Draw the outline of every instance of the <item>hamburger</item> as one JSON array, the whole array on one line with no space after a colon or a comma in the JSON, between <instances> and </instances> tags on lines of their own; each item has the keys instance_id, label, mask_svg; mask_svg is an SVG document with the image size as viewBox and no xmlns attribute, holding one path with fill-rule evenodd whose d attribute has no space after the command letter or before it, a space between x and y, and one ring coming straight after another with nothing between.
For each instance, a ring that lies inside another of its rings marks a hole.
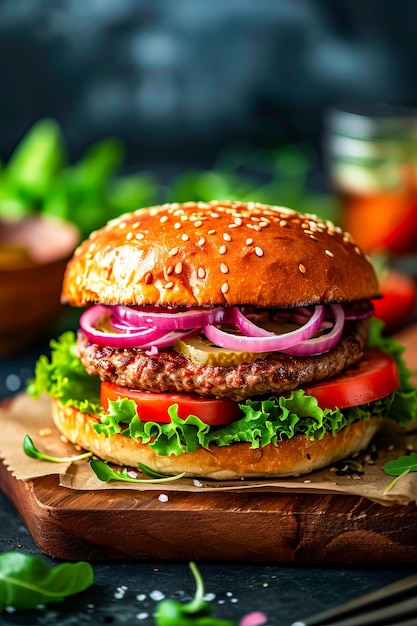
<instances>
[{"instance_id":1,"label":"hamburger","mask_svg":"<svg viewBox=\"0 0 417 626\"><path fill-rule=\"evenodd\" d=\"M286 208L250 202L169 203L122 215L95 232L77 248L67 267L62 287L62 302L83 308L78 333L68 332L52 343L51 357L40 357L29 390L35 397L46 391L52 398L52 418L60 432L69 440L106 461L131 468L143 464L161 473L223 479L296 476L330 465L366 448L385 417L392 415L402 424L413 418L402 399L411 391L398 349L391 355L376 344L391 344L378 333L371 333L372 300L379 297L379 285L373 266L349 234L327 221Z\"/></svg>"}]
</instances>

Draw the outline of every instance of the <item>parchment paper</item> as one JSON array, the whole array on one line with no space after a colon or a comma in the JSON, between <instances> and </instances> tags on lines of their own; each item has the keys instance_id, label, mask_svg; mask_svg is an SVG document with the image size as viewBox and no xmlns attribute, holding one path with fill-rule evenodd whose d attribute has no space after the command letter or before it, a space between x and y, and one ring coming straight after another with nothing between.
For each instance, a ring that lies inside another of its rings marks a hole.
<instances>
[{"instance_id":1,"label":"parchment paper","mask_svg":"<svg viewBox=\"0 0 417 626\"><path fill-rule=\"evenodd\" d=\"M150 490L162 492L177 491L189 492L220 491L230 491L281 492L359 495L384 505L417 503L417 472L413 472L401 478L391 491L385 492L394 478L384 474L383 467L386 462L417 448L417 424L405 431L400 430L394 422L386 420L380 432L373 441L378 452L378 457L373 463L369 463L369 456L366 452L358 456L355 461L362 464L363 475L337 475L334 467L314 472L305 476L281 479L220 481L186 478L167 483L151 484L136 484L116 481L108 483L99 481L86 461L67 463L53 463L29 458L23 453L22 443L25 435L29 434L37 448L52 456L70 456L78 453L77 447L61 438L50 417L50 400L47 396L35 401L26 394L20 394L0 408L0 458L11 473L19 480L29 480L52 474L59 475L60 486L77 490ZM138 472L138 478L147 478Z\"/></svg>"}]
</instances>

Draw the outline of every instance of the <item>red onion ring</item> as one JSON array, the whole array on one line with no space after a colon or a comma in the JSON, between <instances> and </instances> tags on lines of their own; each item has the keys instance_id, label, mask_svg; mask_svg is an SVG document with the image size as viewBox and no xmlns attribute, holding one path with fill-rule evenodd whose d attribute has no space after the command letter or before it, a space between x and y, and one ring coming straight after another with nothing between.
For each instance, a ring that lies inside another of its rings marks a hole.
<instances>
[{"instance_id":1,"label":"red onion ring","mask_svg":"<svg viewBox=\"0 0 417 626\"><path fill-rule=\"evenodd\" d=\"M180 312L165 311L161 312L150 311L145 306L142 309L119 305L112 308L112 316L117 323L130 325L134 327L150 326L157 327L161 330L169 331L176 330L187 330L224 322L229 315L228 310L224 308L202 309L193 309Z\"/></svg>"},{"instance_id":2,"label":"red onion ring","mask_svg":"<svg viewBox=\"0 0 417 626\"><path fill-rule=\"evenodd\" d=\"M157 340L164 336L166 332L162 330L154 328L137 329L132 332L126 333L111 333L101 330L96 327L97 323L102 319L110 316L111 311L108 307L101 305L95 305L84 311L80 318L80 326L87 338L94 343L101 345L105 345L124 348L127 347L142 347L143 344L152 345Z\"/></svg>"},{"instance_id":3,"label":"red onion ring","mask_svg":"<svg viewBox=\"0 0 417 626\"><path fill-rule=\"evenodd\" d=\"M306 340L300 343L282 351L293 356L311 356L324 353L330 351L337 344L341 337L344 329L345 315L344 310L342 305L338 304L336 305L330 305L334 315L334 324L331 331L318 337Z\"/></svg>"},{"instance_id":4,"label":"red onion ring","mask_svg":"<svg viewBox=\"0 0 417 626\"><path fill-rule=\"evenodd\" d=\"M248 337L243 335L237 335L226 332L213 325L203 326L203 331L207 338L218 346L233 350L243 350L256 353L260 352L279 351L292 347L309 338L319 329L324 317L324 306L318 305L309 319L304 325L297 329L281 335L277 335L268 331L259 330L265 332L269 335L255 336Z\"/></svg>"}]
</instances>

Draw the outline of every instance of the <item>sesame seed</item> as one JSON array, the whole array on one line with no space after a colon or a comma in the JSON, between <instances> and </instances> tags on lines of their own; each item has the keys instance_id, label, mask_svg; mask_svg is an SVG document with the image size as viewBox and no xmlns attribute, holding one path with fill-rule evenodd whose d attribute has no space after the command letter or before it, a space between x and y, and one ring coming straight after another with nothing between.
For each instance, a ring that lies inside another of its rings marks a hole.
<instances>
[{"instance_id":1,"label":"sesame seed","mask_svg":"<svg viewBox=\"0 0 417 626\"><path fill-rule=\"evenodd\" d=\"M330 257L334 257L334 253L331 251L327 249L326 248L325 253L326 255Z\"/></svg>"},{"instance_id":2,"label":"sesame seed","mask_svg":"<svg viewBox=\"0 0 417 626\"><path fill-rule=\"evenodd\" d=\"M263 249L259 247L255 247L255 252L258 257L262 257L264 254L264 253Z\"/></svg>"},{"instance_id":3,"label":"sesame seed","mask_svg":"<svg viewBox=\"0 0 417 626\"><path fill-rule=\"evenodd\" d=\"M151 284L153 281L153 276L151 272L149 271L145 273L144 280L145 284Z\"/></svg>"},{"instance_id":4,"label":"sesame seed","mask_svg":"<svg viewBox=\"0 0 417 626\"><path fill-rule=\"evenodd\" d=\"M242 225L242 221L243 222L241 218L239 217L238 217L234 219L234 223L238 226Z\"/></svg>"},{"instance_id":5,"label":"sesame seed","mask_svg":"<svg viewBox=\"0 0 417 626\"><path fill-rule=\"evenodd\" d=\"M221 288L221 292L224 294L226 294L229 290L229 286L228 282L226 282L222 284Z\"/></svg>"},{"instance_id":6,"label":"sesame seed","mask_svg":"<svg viewBox=\"0 0 417 626\"><path fill-rule=\"evenodd\" d=\"M309 234L310 239L315 240L313 241L318 241L317 237L315 235L311 234L310 236Z\"/></svg>"},{"instance_id":7,"label":"sesame seed","mask_svg":"<svg viewBox=\"0 0 417 626\"><path fill-rule=\"evenodd\" d=\"M216 230L214 229L210 229L208 232L209 235L215 234L216 232Z\"/></svg>"},{"instance_id":8,"label":"sesame seed","mask_svg":"<svg viewBox=\"0 0 417 626\"><path fill-rule=\"evenodd\" d=\"M133 238L133 234L132 232L128 232L126 236L126 240L128 240L128 241L132 239Z\"/></svg>"},{"instance_id":9,"label":"sesame seed","mask_svg":"<svg viewBox=\"0 0 417 626\"><path fill-rule=\"evenodd\" d=\"M215 213L216 212L211 212L210 215L210 217L215 218L215 219L220 217L219 214Z\"/></svg>"},{"instance_id":10,"label":"sesame seed","mask_svg":"<svg viewBox=\"0 0 417 626\"><path fill-rule=\"evenodd\" d=\"M171 289L174 285L175 284L171 281L169 282L164 285L164 289Z\"/></svg>"},{"instance_id":11,"label":"sesame seed","mask_svg":"<svg viewBox=\"0 0 417 626\"><path fill-rule=\"evenodd\" d=\"M181 215L180 218L181 221L186 221L188 220L188 216L186 215Z\"/></svg>"},{"instance_id":12,"label":"sesame seed","mask_svg":"<svg viewBox=\"0 0 417 626\"><path fill-rule=\"evenodd\" d=\"M167 269L167 274L168 276L172 274L174 270L174 266L172 265L170 265Z\"/></svg>"},{"instance_id":13,"label":"sesame seed","mask_svg":"<svg viewBox=\"0 0 417 626\"><path fill-rule=\"evenodd\" d=\"M355 246L354 249L354 251L357 253L355 254L361 255L361 248L360 250L359 246Z\"/></svg>"},{"instance_id":14,"label":"sesame seed","mask_svg":"<svg viewBox=\"0 0 417 626\"><path fill-rule=\"evenodd\" d=\"M180 229L182 226L180 222L176 222L174 225L174 229Z\"/></svg>"},{"instance_id":15,"label":"sesame seed","mask_svg":"<svg viewBox=\"0 0 417 626\"><path fill-rule=\"evenodd\" d=\"M287 226L287 221L283 219L281 219L279 223L280 226L283 227Z\"/></svg>"},{"instance_id":16,"label":"sesame seed","mask_svg":"<svg viewBox=\"0 0 417 626\"><path fill-rule=\"evenodd\" d=\"M120 221L118 228L120 229L124 229L126 226L126 222L122 221L121 223Z\"/></svg>"},{"instance_id":17,"label":"sesame seed","mask_svg":"<svg viewBox=\"0 0 417 626\"><path fill-rule=\"evenodd\" d=\"M139 221L137 221L133 223L132 226L133 229L137 229L140 226L141 222Z\"/></svg>"},{"instance_id":18,"label":"sesame seed","mask_svg":"<svg viewBox=\"0 0 417 626\"><path fill-rule=\"evenodd\" d=\"M303 265L305 264L299 263L298 268L301 273L304 274L306 273L306 267Z\"/></svg>"},{"instance_id":19,"label":"sesame seed","mask_svg":"<svg viewBox=\"0 0 417 626\"><path fill-rule=\"evenodd\" d=\"M182 262L178 262L175 266L175 268L174 270L176 274L181 274L183 269L183 265Z\"/></svg>"},{"instance_id":20,"label":"sesame seed","mask_svg":"<svg viewBox=\"0 0 417 626\"><path fill-rule=\"evenodd\" d=\"M188 234L184 233L181 235L181 239L184 241L188 241L189 239L189 238Z\"/></svg>"},{"instance_id":21,"label":"sesame seed","mask_svg":"<svg viewBox=\"0 0 417 626\"><path fill-rule=\"evenodd\" d=\"M253 238L247 238L245 243L249 246L253 244L254 242Z\"/></svg>"},{"instance_id":22,"label":"sesame seed","mask_svg":"<svg viewBox=\"0 0 417 626\"><path fill-rule=\"evenodd\" d=\"M222 255L226 253L227 252L227 248L226 245L222 245L219 250L219 253Z\"/></svg>"},{"instance_id":23,"label":"sesame seed","mask_svg":"<svg viewBox=\"0 0 417 626\"><path fill-rule=\"evenodd\" d=\"M142 240L144 238L144 234L143 233L139 233L135 235L135 238L138 240Z\"/></svg>"},{"instance_id":24,"label":"sesame seed","mask_svg":"<svg viewBox=\"0 0 417 626\"><path fill-rule=\"evenodd\" d=\"M198 220L194 222L194 226L197 227L197 228L201 226L203 222L200 220Z\"/></svg>"},{"instance_id":25,"label":"sesame seed","mask_svg":"<svg viewBox=\"0 0 417 626\"><path fill-rule=\"evenodd\" d=\"M206 272L204 268L200 266L197 273L199 278L204 279L206 275Z\"/></svg>"},{"instance_id":26,"label":"sesame seed","mask_svg":"<svg viewBox=\"0 0 417 626\"><path fill-rule=\"evenodd\" d=\"M198 246L203 246L205 242L205 238L204 237L200 237L200 238L197 243Z\"/></svg>"},{"instance_id":27,"label":"sesame seed","mask_svg":"<svg viewBox=\"0 0 417 626\"><path fill-rule=\"evenodd\" d=\"M176 247L172 249L171 250L169 253L170 256L175 256L177 253L178 255L179 249Z\"/></svg>"},{"instance_id":28,"label":"sesame seed","mask_svg":"<svg viewBox=\"0 0 417 626\"><path fill-rule=\"evenodd\" d=\"M262 228L264 228L268 226L270 224L266 221L260 221L259 223L259 227Z\"/></svg>"},{"instance_id":29,"label":"sesame seed","mask_svg":"<svg viewBox=\"0 0 417 626\"><path fill-rule=\"evenodd\" d=\"M230 242L232 241L232 237L228 233L224 233L223 235L223 239L226 241Z\"/></svg>"},{"instance_id":30,"label":"sesame seed","mask_svg":"<svg viewBox=\"0 0 417 626\"><path fill-rule=\"evenodd\" d=\"M228 267L225 263L221 263L220 265L220 269L222 273L227 274L229 272L229 268Z\"/></svg>"},{"instance_id":31,"label":"sesame seed","mask_svg":"<svg viewBox=\"0 0 417 626\"><path fill-rule=\"evenodd\" d=\"M167 215L163 215L160 219L160 223L164 223L168 221L168 217Z\"/></svg>"}]
</instances>

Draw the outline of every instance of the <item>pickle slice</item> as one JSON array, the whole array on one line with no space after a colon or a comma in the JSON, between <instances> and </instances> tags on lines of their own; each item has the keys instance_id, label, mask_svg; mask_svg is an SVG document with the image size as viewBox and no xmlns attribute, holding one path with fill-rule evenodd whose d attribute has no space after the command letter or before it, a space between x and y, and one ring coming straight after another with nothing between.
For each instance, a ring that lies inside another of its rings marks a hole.
<instances>
[{"instance_id":1,"label":"pickle slice","mask_svg":"<svg viewBox=\"0 0 417 626\"><path fill-rule=\"evenodd\" d=\"M235 365L246 362L252 362L258 359L263 359L269 353L256 353L245 351L237 351L231 350L217 346L201 336L192 336L182 339L176 340L173 346L175 351L184 355L195 362L206 365L219 365L226 366Z\"/></svg>"}]
</instances>

